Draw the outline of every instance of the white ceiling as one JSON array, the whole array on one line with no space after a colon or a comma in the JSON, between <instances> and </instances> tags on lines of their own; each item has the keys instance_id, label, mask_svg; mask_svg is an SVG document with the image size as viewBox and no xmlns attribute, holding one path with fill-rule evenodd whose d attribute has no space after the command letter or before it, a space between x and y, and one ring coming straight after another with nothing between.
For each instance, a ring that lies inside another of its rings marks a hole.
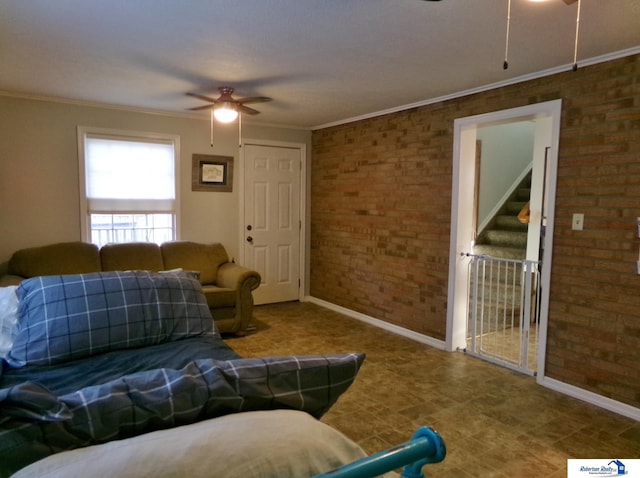
<instances>
[{"instance_id":1,"label":"white ceiling","mask_svg":"<svg viewBox=\"0 0 640 478\"><path fill-rule=\"evenodd\" d=\"M508 0L443 0L439 2L407 0L0 0L0 91L10 94L57 98L180 113L203 103L184 94L189 91L217 97L217 86L235 86L237 97L270 96L273 102L251 105L263 113L251 118L252 122L303 127L316 127L427 102L434 99L525 78L541 71L569 70L573 61L577 3L569 6L561 0L534 3L529 0L512 0L508 70L503 70ZM640 52L640 0L582 0L578 57L579 66L601 59ZM206 116L207 112L189 113Z\"/></svg>"}]
</instances>

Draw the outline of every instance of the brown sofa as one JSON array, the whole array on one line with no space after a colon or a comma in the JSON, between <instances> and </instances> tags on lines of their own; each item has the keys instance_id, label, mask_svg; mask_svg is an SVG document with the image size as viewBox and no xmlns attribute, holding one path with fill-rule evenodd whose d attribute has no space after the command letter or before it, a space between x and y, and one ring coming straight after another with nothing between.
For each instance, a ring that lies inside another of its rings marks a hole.
<instances>
[{"instance_id":1,"label":"brown sofa","mask_svg":"<svg viewBox=\"0 0 640 478\"><path fill-rule=\"evenodd\" d=\"M257 272L230 262L225 248L220 243L204 244L185 241L173 241L159 245L152 243L109 244L99 248L93 244L81 242L66 242L19 250L13 254L8 264L8 274L0 279L0 286L17 284L23 279L37 276L48 275L71 274L120 270L142 270L159 271L175 269L182 269L188 271L197 271L214 320L220 332L242 334L248 329L252 317L253 303L252 291L259 286L261 278Z\"/></svg>"}]
</instances>

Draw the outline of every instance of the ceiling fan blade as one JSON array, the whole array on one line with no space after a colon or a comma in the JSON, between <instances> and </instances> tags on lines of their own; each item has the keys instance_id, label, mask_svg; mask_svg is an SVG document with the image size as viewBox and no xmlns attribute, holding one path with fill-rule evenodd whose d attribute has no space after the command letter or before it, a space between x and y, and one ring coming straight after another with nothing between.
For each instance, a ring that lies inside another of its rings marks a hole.
<instances>
[{"instance_id":1,"label":"ceiling fan blade","mask_svg":"<svg viewBox=\"0 0 640 478\"><path fill-rule=\"evenodd\" d=\"M258 103L263 102L267 102L272 101L272 98L268 97L261 96L259 97L253 97L243 98L236 100L238 104Z\"/></svg>"},{"instance_id":2,"label":"ceiling fan blade","mask_svg":"<svg viewBox=\"0 0 640 478\"><path fill-rule=\"evenodd\" d=\"M213 104L210 104L206 105L197 107L189 108L187 109L195 111L210 109L214 108L215 105Z\"/></svg>"},{"instance_id":3,"label":"ceiling fan blade","mask_svg":"<svg viewBox=\"0 0 640 478\"><path fill-rule=\"evenodd\" d=\"M237 109L241 112L246 114L255 115L260 113L260 112L254 109L243 105L238 103L237 105Z\"/></svg>"},{"instance_id":4,"label":"ceiling fan blade","mask_svg":"<svg viewBox=\"0 0 640 478\"><path fill-rule=\"evenodd\" d=\"M203 100L212 103L214 103L218 100L216 99L210 98L210 97L195 93L187 92L186 95Z\"/></svg>"},{"instance_id":5,"label":"ceiling fan blade","mask_svg":"<svg viewBox=\"0 0 640 478\"><path fill-rule=\"evenodd\" d=\"M576 2L578 0L563 0L565 4L569 5Z\"/></svg>"}]
</instances>

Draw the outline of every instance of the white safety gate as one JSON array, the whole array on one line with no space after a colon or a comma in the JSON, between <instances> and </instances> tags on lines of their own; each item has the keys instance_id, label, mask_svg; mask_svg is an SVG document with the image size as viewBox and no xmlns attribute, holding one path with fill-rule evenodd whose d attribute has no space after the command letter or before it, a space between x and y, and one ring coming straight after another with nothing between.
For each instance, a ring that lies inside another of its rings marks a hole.
<instances>
[{"instance_id":1,"label":"white safety gate","mask_svg":"<svg viewBox=\"0 0 640 478\"><path fill-rule=\"evenodd\" d=\"M504 259L481 255L465 254L470 258L469 269L469 311L466 352L483 359L531 375L535 375L537 366L538 324L539 273L540 263L536 261Z\"/></svg>"}]
</instances>

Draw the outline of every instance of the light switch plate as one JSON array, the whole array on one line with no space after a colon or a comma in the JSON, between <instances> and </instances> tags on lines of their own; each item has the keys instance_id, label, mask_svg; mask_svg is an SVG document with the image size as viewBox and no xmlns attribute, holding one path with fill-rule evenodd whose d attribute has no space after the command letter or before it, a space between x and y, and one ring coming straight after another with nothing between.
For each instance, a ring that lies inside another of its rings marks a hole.
<instances>
[{"instance_id":1,"label":"light switch plate","mask_svg":"<svg viewBox=\"0 0 640 478\"><path fill-rule=\"evenodd\" d=\"M572 219L572 230L580 231L583 230L584 222L584 214L580 213L574 213Z\"/></svg>"}]
</instances>

